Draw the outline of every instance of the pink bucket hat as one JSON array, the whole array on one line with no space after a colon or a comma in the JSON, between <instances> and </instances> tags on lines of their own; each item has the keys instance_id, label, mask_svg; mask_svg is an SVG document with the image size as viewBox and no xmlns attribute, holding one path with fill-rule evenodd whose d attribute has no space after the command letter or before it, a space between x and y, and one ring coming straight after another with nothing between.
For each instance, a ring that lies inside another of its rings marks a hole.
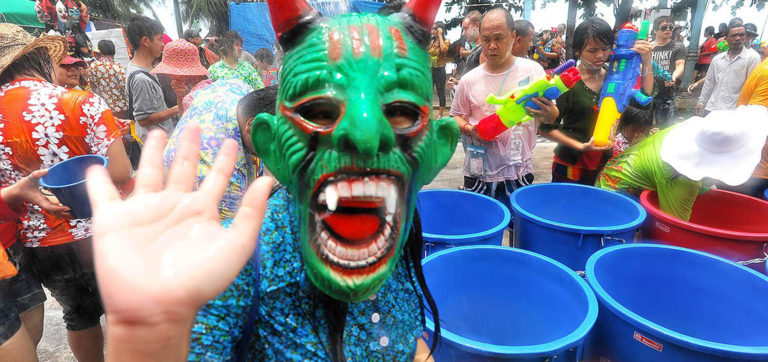
<instances>
[{"instance_id":1,"label":"pink bucket hat","mask_svg":"<svg viewBox=\"0 0 768 362\"><path fill-rule=\"evenodd\" d=\"M205 76L209 75L208 71L201 64L197 47L193 44L183 39L179 39L168 43L164 48L162 61L150 72L165 74L187 76Z\"/></svg>"}]
</instances>

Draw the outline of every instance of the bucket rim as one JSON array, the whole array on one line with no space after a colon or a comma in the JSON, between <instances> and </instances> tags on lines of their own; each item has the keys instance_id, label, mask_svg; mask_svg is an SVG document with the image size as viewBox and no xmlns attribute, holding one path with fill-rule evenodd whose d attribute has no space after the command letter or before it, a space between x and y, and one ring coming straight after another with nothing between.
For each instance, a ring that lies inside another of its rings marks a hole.
<instances>
[{"instance_id":1,"label":"bucket rim","mask_svg":"<svg viewBox=\"0 0 768 362\"><path fill-rule=\"evenodd\" d=\"M514 355L521 357L531 357L548 356L572 348L584 341L596 322L598 313L598 304L595 294L583 278L579 276L571 269L559 262L546 256L522 249L502 246L488 245L470 245L446 249L430 255L421 261L423 265L444 254L459 252L469 249L494 249L506 252L525 254L548 262L568 275L580 286L587 299L587 312L581 324L570 333L553 341L536 345L524 346L506 346L482 342L460 336L441 326L441 338L445 338L449 342L464 350L479 351L486 352L487 355L502 356ZM429 313L425 313L426 328L434 333L434 324Z\"/></svg>"},{"instance_id":2,"label":"bucket rim","mask_svg":"<svg viewBox=\"0 0 768 362\"><path fill-rule=\"evenodd\" d=\"M650 190L644 190L640 196L640 204L645 208L647 213L664 222L679 227L688 231L693 231L708 235L734 240L750 241L765 242L768 237L768 233L758 233L742 232L730 233L723 230L689 222L682 220L662 211L657 207L652 206L649 199L651 195L656 193L656 191ZM734 194L744 196L740 194L725 190L713 189L707 192L717 192ZM763 203L768 203L767 201L754 198ZM644 207L648 204L648 208Z\"/></svg>"},{"instance_id":3,"label":"bucket rim","mask_svg":"<svg viewBox=\"0 0 768 362\"><path fill-rule=\"evenodd\" d=\"M108 164L108 158L104 156L98 155L81 155L75 157L69 158L58 163L49 168L49 173L57 167L69 161L81 158L96 158L101 159L103 163L103 167L106 167ZM49 185L45 180L47 175L39 179L39 184L43 187L49 189L59 189L71 187L84 183L87 180L83 180L68 184L64 185Z\"/></svg>"},{"instance_id":4,"label":"bucket rim","mask_svg":"<svg viewBox=\"0 0 768 362\"><path fill-rule=\"evenodd\" d=\"M510 197L510 203L516 214L526 219L541 225L545 225L555 229L583 234L588 234L605 235L609 234L629 231L640 227L645 220L647 216L646 210L640 204L629 197L618 192L611 191L591 186L577 184L563 183L547 183L527 186L514 191ZM637 217L631 221L620 225L606 226L597 227L593 226L582 226L552 221L533 214L524 209L517 201L517 197L519 193L526 192L527 189L553 187L564 187L563 185L567 185L566 187L579 187L609 193L624 201L629 202L638 212Z\"/></svg>"},{"instance_id":5,"label":"bucket rim","mask_svg":"<svg viewBox=\"0 0 768 362\"><path fill-rule=\"evenodd\" d=\"M490 236L504 230L509 224L511 220L511 214L507 207L497 200L486 195L481 194L464 190L451 189L445 188L437 188L435 189L430 189L420 190L418 194L424 193L441 192L447 191L457 193L471 194L473 196L478 196L494 203L503 211L504 215L501 222L497 225L490 229L480 232L468 234L437 234L422 232L422 236L432 242L438 242L449 241L452 243L470 241ZM418 197L417 199L417 205L419 204Z\"/></svg>"},{"instance_id":6,"label":"bucket rim","mask_svg":"<svg viewBox=\"0 0 768 362\"><path fill-rule=\"evenodd\" d=\"M669 329L647 319L633 312L611 297L595 277L595 265L600 258L606 254L629 248L651 248L668 249L695 254L737 267L762 279L768 283L768 277L750 268L718 256L697 250L674 246L658 244L635 243L631 244L616 245L599 250L588 259L585 270L586 281L593 290L600 303L624 321L636 327L657 333L659 337L665 338L674 344L691 348L697 351L716 353L718 356L731 358L765 356L768 352L768 346L742 346L710 341L694 337Z\"/></svg>"}]
</instances>

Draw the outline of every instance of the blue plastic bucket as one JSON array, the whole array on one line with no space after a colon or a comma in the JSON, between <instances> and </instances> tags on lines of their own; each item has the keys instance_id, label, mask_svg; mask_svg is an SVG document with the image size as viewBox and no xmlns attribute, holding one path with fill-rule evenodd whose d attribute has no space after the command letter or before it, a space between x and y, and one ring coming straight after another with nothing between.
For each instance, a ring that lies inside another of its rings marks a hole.
<instances>
[{"instance_id":1,"label":"blue plastic bucket","mask_svg":"<svg viewBox=\"0 0 768 362\"><path fill-rule=\"evenodd\" d=\"M596 293L600 306L599 319L591 336L587 360L638 361L707 361L768 359L768 277L748 268L711 254L684 248L652 244L633 244L610 247L597 252L589 259L586 269L587 281Z\"/></svg>"},{"instance_id":2,"label":"blue plastic bucket","mask_svg":"<svg viewBox=\"0 0 768 362\"><path fill-rule=\"evenodd\" d=\"M502 203L490 197L477 193L459 190L447 189L431 189L419 191L417 205L421 221L425 256L438 251L456 246L475 245L501 245L503 240L503 234L511 219L509 211Z\"/></svg>"},{"instance_id":3,"label":"blue plastic bucket","mask_svg":"<svg viewBox=\"0 0 768 362\"><path fill-rule=\"evenodd\" d=\"M646 218L646 212L637 202L622 194L584 185L564 183L550 183L533 185L518 189L511 196L511 203L514 215L514 246L545 255L554 259L575 270L583 271L587 260L594 252L606 246L633 242L636 231Z\"/></svg>"},{"instance_id":4,"label":"blue plastic bucket","mask_svg":"<svg viewBox=\"0 0 768 362\"><path fill-rule=\"evenodd\" d=\"M93 165L101 165L106 167L108 163L107 158L99 155L84 155L71 158L52 166L49 170L47 175L40 179L39 183L42 187L47 189L64 205L70 207L70 214L75 218L88 218L92 216L91 208L85 184L85 174L87 169Z\"/></svg>"},{"instance_id":5,"label":"blue plastic bucket","mask_svg":"<svg viewBox=\"0 0 768 362\"><path fill-rule=\"evenodd\" d=\"M768 189L765 189L763 195L765 200L768 200Z\"/></svg>"},{"instance_id":6,"label":"blue plastic bucket","mask_svg":"<svg viewBox=\"0 0 768 362\"><path fill-rule=\"evenodd\" d=\"M440 319L441 338L434 353L435 361L542 360L546 358L557 358L561 361L581 361L584 340L596 321L598 309L596 298L584 280L567 267L551 259L528 251L499 246L483 246L456 247L435 253L422 260L423 269L427 285L437 304ZM431 345L434 329L432 314L426 313L427 344Z\"/></svg>"}]
</instances>

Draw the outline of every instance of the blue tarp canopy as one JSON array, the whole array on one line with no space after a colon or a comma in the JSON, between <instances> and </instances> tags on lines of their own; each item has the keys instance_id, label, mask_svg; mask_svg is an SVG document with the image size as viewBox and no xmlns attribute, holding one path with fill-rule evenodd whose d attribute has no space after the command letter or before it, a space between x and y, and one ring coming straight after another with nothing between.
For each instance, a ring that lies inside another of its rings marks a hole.
<instances>
[{"instance_id":1,"label":"blue tarp canopy","mask_svg":"<svg viewBox=\"0 0 768 362\"><path fill-rule=\"evenodd\" d=\"M244 41L243 48L251 54L260 48L266 48L273 49L273 45L275 41L275 35L272 26L266 2L249 3L230 3L230 20L229 25L231 30L235 30L243 37ZM385 4L384 2L364 1L310 1L309 4L320 12L323 16L333 16L339 14L354 12L375 12Z\"/></svg>"}]
</instances>

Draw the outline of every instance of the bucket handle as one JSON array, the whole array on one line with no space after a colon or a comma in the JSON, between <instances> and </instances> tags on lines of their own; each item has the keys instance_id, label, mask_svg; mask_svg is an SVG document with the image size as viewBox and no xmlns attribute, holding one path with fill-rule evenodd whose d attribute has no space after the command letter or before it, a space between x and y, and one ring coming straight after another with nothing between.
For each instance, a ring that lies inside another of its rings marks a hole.
<instances>
[{"instance_id":1,"label":"bucket handle","mask_svg":"<svg viewBox=\"0 0 768 362\"><path fill-rule=\"evenodd\" d=\"M767 259L768 261L768 251L766 250L768 247L768 243L763 244L763 257L761 258L756 258L748 260L742 261L738 261L739 264L747 266L752 264L756 264L766 262Z\"/></svg>"},{"instance_id":2,"label":"bucket handle","mask_svg":"<svg viewBox=\"0 0 768 362\"><path fill-rule=\"evenodd\" d=\"M614 237L607 235L603 235L603 237L601 237L601 247L605 247L605 241L606 239L610 240L614 240L618 241L622 244L626 244L626 240L622 238Z\"/></svg>"}]
</instances>

